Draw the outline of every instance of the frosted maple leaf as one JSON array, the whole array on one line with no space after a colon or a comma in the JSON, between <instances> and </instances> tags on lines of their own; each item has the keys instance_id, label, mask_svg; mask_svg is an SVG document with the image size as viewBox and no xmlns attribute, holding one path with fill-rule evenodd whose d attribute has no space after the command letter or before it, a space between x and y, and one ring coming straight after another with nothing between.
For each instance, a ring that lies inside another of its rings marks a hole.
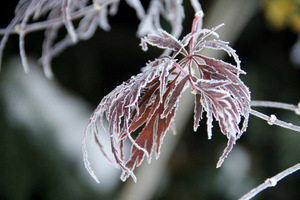
<instances>
[{"instance_id":1,"label":"frosted maple leaf","mask_svg":"<svg viewBox=\"0 0 300 200\"><path fill-rule=\"evenodd\" d=\"M132 77L105 96L91 116L84 136L83 147L85 166L94 179L98 180L91 168L88 160L85 141L87 134L92 134L104 155L108 158L103 149L98 128L100 124L104 126L104 119L109 123L106 129L110 136L110 147L114 159L110 161L118 165L123 171L121 178L124 182L130 175L136 182L136 178L133 172L134 168L140 165L146 156L150 163L153 152L158 159L163 138L169 128L174 125L174 119L179 99L183 91L189 88L195 97L194 120L194 131L196 131L203 114L206 111L208 139L211 139L213 118L218 122L222 133L227 136L228 140L227 146L218 162L217 167L220 167L238 139L247 128L250 109L250 92L238 76L245 73L240 67L240 61L235 51L226 42L219 40L216 32L223 24L211 29L201 29L203 12L198 12L195 16L190 33L180 40L163 30L158 30L158 34L149 34L140 40L143 50L147 50L147 44L167 50L173 51L172 56L164 56L148 63L140 74ZM236 65L199 54L205 48L216 50L222 50L234 58ZM125 143L128 139L131 143L131 148L127 149ZM124 155L127 151L131 152L128 158ZM210 41L209 36L218 38Z\"/></svg>"}]
</instances>

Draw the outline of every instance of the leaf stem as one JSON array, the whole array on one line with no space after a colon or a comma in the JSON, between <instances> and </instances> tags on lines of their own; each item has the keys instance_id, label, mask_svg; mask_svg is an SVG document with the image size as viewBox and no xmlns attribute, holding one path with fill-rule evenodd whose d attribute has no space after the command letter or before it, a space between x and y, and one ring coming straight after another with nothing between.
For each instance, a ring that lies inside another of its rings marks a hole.
<instances>
[{"instance_id":1,"label":"leaf stem","mask_svg":"<svg viewBox=\"0 0 300 200\"><path fill-rule=\"evenodd\" d=\"M197 23L203 16L204 15L202 11L200 11L196 13L195 16L194 20L193 20L191 33L193 36L191 37L190 44L190 51L189 51L191 54L194 44L194 35L193 35L196 31L197 27Z\"/></svg>"},{"instance_id":2,"label":"leaf stem","mask_svg":"<svg viewBox=\"0 0 300 200\"><path fill-rule=\"evenodd\" d=\"M185 75L187 75L187 72L184 71L182 67L178 64L174 62L173 65L177 68Z\"/></svg>"}]
</instances>

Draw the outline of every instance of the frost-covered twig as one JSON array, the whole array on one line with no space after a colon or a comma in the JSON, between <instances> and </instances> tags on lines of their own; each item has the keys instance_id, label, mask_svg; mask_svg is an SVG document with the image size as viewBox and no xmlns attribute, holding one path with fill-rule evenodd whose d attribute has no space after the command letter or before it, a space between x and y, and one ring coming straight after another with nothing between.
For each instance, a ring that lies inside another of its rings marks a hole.
<instances>
[{"instance_id":1,"label":"frost-covered twig","mask_svg":"<svg viewBox=\"0 0 300 200\"><path fill-rule=\"evenodd\" d=\"M294 125L290 123L285 122L281 120L277 119L278 118L274 115L273 114L269 116L255 110L251 109L250 114L251 114L264 120L268 122L269 125L276 125L298 132L300 132L300 126ZM297 114L300 114L300 103L298 103L297 107L296 105L278 102L268 101L251 101L251 107L259 106L262 107L267 107L283 109L293 111Z\"/></svg>"},{"instance_id":2,"label":"frost-covered twig","mask_svg":"<svg viewBox=\"0 0 300 200\"><path fill-rule=\"evenodd\" d=\"M271 178L266 179L264 183L263 183L257 187L253 189L242 197L241 196L240 200L248 200L252 198L262 191L269 187L273 187L276 186L277 183L284 178L293 173L300 170L300 163L297 164L283 171Z\"/></svg>"},{"instance_id":3,"label":"frost-covered twig","mask_svg":"<svg viewBox=\"0 0 300 200\"><path fill-rule=\"evenodd\" d=\"M285 128L299 132L300 132L300 126L297 126L290 123L285 122L281 120L279 120L274 116L276 115L273 115L269 116L252 109L251 108L250 114L251 114L262 119L266 121L271 125L277 125L282 127Z\"/></svg>"},{"instance_id":4,"label":"frost-covered twig","mask_svg":"<svg viewBox=\"0 0 300 200\"><path fill-rule=\"evenodd\" d=\"M88 39L93 36L98 26L107 32L110 28L107 16L114 15L117 13L120 0L95 0L91 1L85 0L55 0L49 1L33 0L19 1L15 11L15 17L7 27L0 30L1 39L0 44L0 70L1 66L3 52L10 35L15 34L20 34L19 38L20 54L25 72L28 72L29 70L25 48L25 36L30 33L36 31L45 30L45 36L43 44L41 59L40 60L43 66L45 74L48 78L52 78L51 62L54 57L71 45L75 44L79 41ZM147 13L139 0L125 0L131 7L135 9L137 16L141 22L139 26L138 33L140 37L150 33L155 33L160 26L161 18L169 22L172 29L172 33L177 37L181 34L184 13L182 4L182 0L174 0L170 1L160 0L153 0L149 5ZM67 31L66 35L62 40L57 40L57 32L64 27ZM196 12L201 9L200 4L196 1L192 0L190 1ZM78 20L78 26L75 26L74 20Z\"/></svg>"},{"instance_id":5,"label":"frost-covered twig","mask_svg":"<svg viewBox=\"0 0 300 200\"><path fill-rule=\"evenodd\" d=\"M260 107L265 107L276 108L288 110L293 111L297 114L299 115L300 113L300 101L296 107L296 105L279 102L269 101L263 101L253 100L250 102L251 106Z\"/></svg>"},{"instance_id":6,"label":"frost-covered twig","mask_svg":"<svg viewBox=\"0 0 300 200\"><path fill-rule=\"evenodd\" d=\"M300 163L297 164L287 169L273 177L266 180L266 181L243 196L240 200L246 200L250 199L255 196L262 191L269 187L273 187L276 186L277 182L289 175L299 170L300 170ZM277 119L277 117L273 114L269 116L255 110L251 109L249 113L264 120L268 122L269 125L277 125L281 127L285 128L298 132L300 132L300 126L297 126ZM266 107L283 109L293 111L297 114L300 114L300 104L299 102L297 106L295 105L285 103L269 101L251 101L251 106L254 107L256 106L261 107Z\"/></svg>"},{"instance_id":7,"label":"frost-covered twig","mask_svg":"<svg viewBox=\"0 0 300 200\"><path fill-rule=\"evenodd\" d=\"M29 24L24 28L24 32L27 34L33 32L46 29L51 26L64 23L63 18L60 16L52 19L48 19L44 21L32 22L34 23ZM70 17L70 21L71 19L72 21L78 19L82 17L96 8L92 5L86 7L72 13ZM0 35L9 34L18 34L18 30L16 28L12 27L10 28L1 28L0 31Z\"/></svg>"}]
</instances>

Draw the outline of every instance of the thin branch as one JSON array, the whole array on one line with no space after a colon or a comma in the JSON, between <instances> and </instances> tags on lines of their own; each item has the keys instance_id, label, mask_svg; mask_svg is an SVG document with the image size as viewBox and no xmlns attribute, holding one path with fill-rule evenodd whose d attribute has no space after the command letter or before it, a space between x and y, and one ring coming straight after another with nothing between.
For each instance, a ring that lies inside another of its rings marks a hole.
<instances>
[{"instance_id":1,"label":"thin branch","mask_svg":"<svg viewBox=\"0 0 300 200\"><path fill-rule=\"evenodd\" d=\"M287 169L276 175L271 178L266 179L264 183L263 183L257 187L253 189L238 200L248 200L252 198L262 191L269 187L273 187L276 186L277 183L284 178L293 173L300 170L300 163L297 164Z\"/></svg>"},{"instance_id":2,"label":"thin branch","mask_svg":"<svg viewBox=\"0 0 300 200\"><path fill-rule=\"evenodd\" d=\"M292 104L283 103L279 102L267 101L253 101L252 99L251 104L251 106L260 107L265 107L276 108L288 110L293 111L295 111L296 114L300 114L300 104L299 102L297 106Z\"/></svg>"},{"instance_id":3,"label":"thin branch","mask_svg":"<svg viewBox=\"0 0 300 200\"><path fill-rule=\"evenodd\" d=\"M31 3L25 13L25 15L20 25L19 36L19 47L20 55L23 67L25 72L27 73L29 70L29 66L25 49L25 35L26 35L25 31L24 31L27 24L34 8L35 4L33 3Z\"/></svg>"},{"instance_id":4,"label":"thin branch","mask_svg":"<svg viewBox=\"0 0 300 200\"><path fill-rule=\"evenodd\" d=\"M72 20L70 10L70 4L71 4L70 0L64 0L62 8L63 18L64 23L66 28L68 32L71 37L73 43L76 43L78 41L78 37L76 33L75 29L72 23Z\"/></svg>"},{"instance_id":5,"label":"thin branch","mask_svg":"<svg viewBox=\"0 0 300 200\"><path fill-rule=\"evenodd\" d=\"M31 24L26 25L26 28L24 28L24 32L27 34L28 33L45 29L54 25L61 24L65 23L64 22L62 15L61 17L59 17L40 22L36 22ZM70 20L72 20L72 21L80 18L87 14L89 12L95 9L93 5L91 5L81 9L70 14ZM0 35L9 34L18 34L18 33L14 28L10 28L10 30L6 28L2 28L4 29L0 29Z\"/></svg>"},{"instance_id":6,"label":"thin branch","mask_svg":"<svg viewBox=\"0 0 300 200\"><path fill-rule=\"evenodd\" d=\"M298 115L300 114L300 101L296 107L296 105L278 102L268 101L253 101L253 99L250 103L251 107L263 107L276 108L288 110L293 111ZM277 119L275 115L271 114L273 115L268 116L255 110L251 109L250 114L251 114L262 119L266 121L271 125L277 125L282 127L285 128L299 132L300 132L300 126L294 125L290 123L285 122Z\"/></svg>"},{"instance_id":7,"label":"thin branch","mask_svg":"<svg viewBox=\"0 0 300 200\"><path fill-rule=\"evenodd\" d=\"M273 187L276 186L277 182L289 175L299 170L300 170L300 163L297 164L287 169L282 172L271 178L266 179L266 181L257 187L253 189L242 197L241 196L240 200L247 200L252 198L262 191L269 187ZM272 115L268 116L255 110L251 109L249 113L264 120L268 122L268 124L281 126L281 127L300 132L300 126L297 126L277 119L275 115ZM278 108L293 111L297 114L299 114L300 106L300 102L296 107L295 105L277 102L267 101L251 101L251 106L269 107L274 108Z\"/></svg>"},{"instance_id":8,"label":"thin branch","mask_svg":"<svg viewBox=\"0 0 300 200\"><path fill-rule=\"evenodd\" d=\"M292 130L298 132L300 132L300 126L294 125L290 123L285 122L277 119L274 115L269 116L252 109L251 108L250 114L251 114L266 121L271 125L275 125Z\"/></svg>"}]
</instances>

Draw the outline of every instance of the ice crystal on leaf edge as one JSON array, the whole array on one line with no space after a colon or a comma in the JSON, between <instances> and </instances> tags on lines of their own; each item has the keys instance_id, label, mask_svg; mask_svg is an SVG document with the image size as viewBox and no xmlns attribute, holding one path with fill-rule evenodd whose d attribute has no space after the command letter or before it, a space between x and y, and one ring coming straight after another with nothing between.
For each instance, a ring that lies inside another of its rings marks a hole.
<instances>
[{"instance_id":1,"label":"ice crystal on leaf edge","mask_svg":"<svg viewBox=\"0 0 300 200\"><path fill-rule=\"evenodd\" d=\"M158 30L158 34L149 34L141 39L142 50L147 50L147 45L173 51L172 56L164 56L149 62L140 74L132 77L105 96L91 116L84 135L83 148L85 166L93 178L98 182L97 178L90 166L86 149L86 136L91 133L101 151L108 160L122 169L121 179L124 181L130 176L136 181L133 170L141 164L145 155L150 163L153 151L158 159L162 141L166 132L171 126L175 126L174 119L179 99L183 91L190 87L195 97L194 118L194 131L196 131L204 111L206 111L208 139L212 138L212 123L214 118L218 121L221 132L229 138L227 145L216 166L220 167L235 143L246 130L250 111L250 91L240 79L239 74L247 74L240 67L240 61L235 51L226 42L219 40L216 32L222 25L210 29L202 29L201 25L203 12L196 13L191 32L180 41L170 34L163 30ZM235 60L236 65L198 54L201 50L206 48L224 51ZM100 138L99 125L104 126L105 119L109 122L106 128L110 135L110 145L114 160L110 160L104 151ZM131 142L130 157L126 158L125 154L126 148L124 144L127 139ZM208 36L215 36L215 40L208 40ZM132 136L138 132L137 138ZM184 58L178 58L180 53ZM240 123L243 124L240 129Z\"/></svg>"}]
</instances>

